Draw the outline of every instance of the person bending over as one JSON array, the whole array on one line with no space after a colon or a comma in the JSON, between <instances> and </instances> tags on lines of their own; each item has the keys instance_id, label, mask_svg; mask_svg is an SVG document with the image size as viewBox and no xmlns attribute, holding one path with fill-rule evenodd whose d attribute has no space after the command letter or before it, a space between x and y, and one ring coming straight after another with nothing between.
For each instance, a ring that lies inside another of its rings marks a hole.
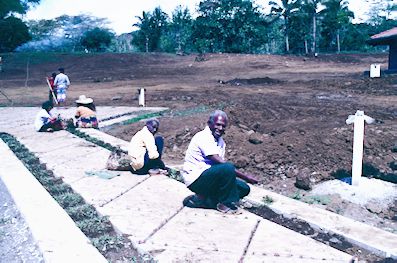
<instances>
[{"instance_id":1,"label":"person bending over","mask_svg":"<svg viewBox=\"0 0 397 263\"><path fill-rule=\"evenodd\" d=\"M53 110L53 105L51 101L47 101L42 104L42 107L40 111L36 115L34 124L36 131L41 132L51 132L60 130L64 129L64 125L62 119L58 116L53 116L51 112L52 108Z\"/></svg>"},{"instance_id":2,"label":"person bending over","mask_svg":"<svg viewBox=\"0 0 397 263\"><path fill-rule=\"evenodd\" d=\"M222 137L225 132L228 122L228 118L225 112L216 109L210 116L205 129L194 135L190 143L186 152L182 174L185 183L189 189L196 194L185 198L184 203L185 206L196 208L215 208L219 211L225 213L237 213L241 212L238 208L238 203L240 199L249 194L250 188L247 183L237 178L239 177L250 183L257 183L258 181L251 175L236 169L234 165L224 159L226 145Z\"/></svg>"},{"instance_id":3,"label":"person bending over","mask_svg":"<svg viewBox=\"0 0 397 263\"><path fill-rule=\"evenodd\" d=\"M79 128L94 128L98 129L98 121L96 115L96 108L93 102L93 98L89 98L84 95L80 95L78 99L79 100L76 100L77 109L75 114L76 122L76 126Z\"/></svg>"},{"instance_id":4,"label":"person bending over","mask_svg":"<svg viewBox=\"0 0 397 263\"><path fill-rule=\"evenodd\" d=\"M158 173L166 174L166 167L161 159L164 143L164 139L160 136L153 137L157 132L159 128L159 121L156 119L151 119L146 121L146 125L132 137L128 149L128 154L132 160L130 164L132 168L132 172L136 174L160 174Z\"/></svg>"}]
</instances>

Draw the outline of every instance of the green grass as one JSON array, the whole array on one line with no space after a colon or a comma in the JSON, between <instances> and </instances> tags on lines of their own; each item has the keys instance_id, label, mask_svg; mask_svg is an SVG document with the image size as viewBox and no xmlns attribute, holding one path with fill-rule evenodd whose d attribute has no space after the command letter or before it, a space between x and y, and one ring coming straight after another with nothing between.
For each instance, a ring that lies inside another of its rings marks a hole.
<instances>
[{"instance_id":1,"label":"green grass","mask_svg":"<svg viewBox=\"0 0 397 263\"><path fill-rule=\"evenodd\" d=\"M274 202L273 198L267 195L262 198L262 202L265 204L272 204Z\"/></svg>"},{"instance_id":2,"label":"green grass","mask_svg":"<svg viewBox=\"0 0 397 263\"><path fill-rule=\"evenodd\" d=\"M130 251L132 249L129 240L120 235L116 234L108 218L99 215L93 206L85 203L84 199L78 194L73 192L73 189L59 178L55 178L53 172L46 169L45 165L40 163L38 158L25 147L16 140L16 138L9 134L0 132L0 139L2 139L26 167L69 215L74 220L76 224L90 239L95 247L97 247L104 256L111 255L115 249L122 249ZM0 224L6 222L2 219L0 219Z\"/></svg>"},{"instance_id":3,"label":"green grass","mask_svg":"<svg viewBox=\"0 0 397 263\"><path fill-rule=\"evenodd\" d=\"M149 113L141 115L138 116L128 120L122 122L123 125L126 125L134 123L144 119L147 119L154 118L162 116L163 112L158 112L154 113Z\"/></svg>"}]
</instances>

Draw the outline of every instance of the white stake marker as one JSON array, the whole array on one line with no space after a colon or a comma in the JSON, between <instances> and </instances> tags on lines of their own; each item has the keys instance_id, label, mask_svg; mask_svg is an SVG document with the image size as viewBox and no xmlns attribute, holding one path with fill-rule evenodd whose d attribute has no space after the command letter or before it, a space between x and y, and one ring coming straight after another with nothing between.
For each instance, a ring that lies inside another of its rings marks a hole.
<instances>
[{"instance_id":1,"label":"white stake marker","mask_svg":"<svg viewBox=\"0 0 397 263\"><path fill-rule=\"evenodd\" d=\"M139 106L141 106L145 107L145 90L144 88L140 88L139 91L139 99L138 97Z\"/></svg>"},{"instance_id":2,"label":"white stake marker","mask_svg":"<svg viewBox=\"0 0 397 263\"><path fill-rule=\"evenodd\" d=\"M349 115L348 119L346 120L346 124L350 124L354 123L354 129L353 150L352 173L352 185L357 186L359 185L362 172L363 147L364 135L364 121L371 125L375 120L368 116L364 115L364 111L357 110L356 115Z\"/></svg>"}]
</instances>

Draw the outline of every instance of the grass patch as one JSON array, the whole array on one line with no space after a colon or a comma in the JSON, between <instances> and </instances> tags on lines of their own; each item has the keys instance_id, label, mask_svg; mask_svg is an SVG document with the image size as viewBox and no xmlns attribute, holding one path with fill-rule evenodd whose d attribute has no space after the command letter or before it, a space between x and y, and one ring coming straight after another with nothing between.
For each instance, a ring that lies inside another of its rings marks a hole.
<instances>
[{"instance_id":1,"label":"grass patch","mask_svg":"<svg viewBox=\"0 0 397 263\"><path fill-rule=\"evenodd\" d=\"M201 113L207 112L211 110L213 110L212 109L204 105L203 105L189 109L179 110L174 110L169 112L170 117L171 116L180 117L190 116Z\"/></svg>"},{"instance_id":2,"label":"grass patch","mask_svg":"<svg viewBox=\"0 0 397 263\"><path fill-rule=\"evenodd\" d=\"M316 204L327 205L331 202L331 198L329 196L325 195L316 195L314 196L305 196L300 200L302 201L309 204Z\"/></svg>"},{"instance_id":3,"label":"grass patch","mask_svg":"<svg viewBox=\"0 0 397 263\"><path fill-rule=\"evenodd\" d=\"M92 218L97 216L97 212L93 206L89 204L82 204L82 205L71 207L66 208L65 210L73 220L77 221L82 220L89 218Z\"/></svg>"},{"instance_id":4,"label":"grass patch","mask_svg":"<svg viewBox=\"0 0 397 263\"><path fill-rule=\"evenodd\" d=\"M6 133L0 133L0 137L8 146L31 173L43 186L69 215L84 234L85 233L95 247L111 262L123 262L119 260L127 258L138 258L140 262L152 262L151 258L144 254L147 259L140 260L143 258L133 246L131 242L125 237L116 233L108 218L100 215L91 204L86 204L83 198L78 194L73 192L73 190L70 186L63 182L61 178L56 178L52 171L46 169L46 165L41 163L37 157L11 135Z\"/></svg>"},{"instance_id":5,"label":"grass patch","mask_svg":"<svg viewBox=\"0 0 397 263\"><path fill-rule=\"evenodd\" d=\"M274 202L273 198L267 195L262 198L262 202L265 204L272 204Z\"/></svg>"},{"instance_id":6,"label":"grass patch","mask_svg":"<svg viewBox=\"0 0 397 263\"><path fill-rule=\"evenodd\" d=\"M144 119L147 119L154 118L162 116L164 112L158 112L154 113L149 113L141 115L138 116L128 120L122 122L122 125L126 125L134 123Z\"/></svg>"},{"instance_id":7,"label":"grass patch","mask_svg":"<svg viewBox=\"0 0 397 263\"><path fill-rule=\"evenodd\" d=\"M99 139L97 139L88 135L83 132L80 131L75 128L71 127L69 127L68 126L67 131L83 139L106 149L110 151L115 151L119 149L118 147L115 147L110 144L103 141Z\"/></svg>"}]
</instances>

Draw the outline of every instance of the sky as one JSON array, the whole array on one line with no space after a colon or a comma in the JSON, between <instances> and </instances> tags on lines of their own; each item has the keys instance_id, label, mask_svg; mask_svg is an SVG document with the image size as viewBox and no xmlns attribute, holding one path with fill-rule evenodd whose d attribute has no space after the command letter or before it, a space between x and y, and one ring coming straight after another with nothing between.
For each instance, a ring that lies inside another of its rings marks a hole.
<instances>
[{"instance_id":1,"label":"sky","mask_svg":"<svg viewBox=\"0 0 397 263\"><path fill-rule=\"evenodd\" d=\"M184 7L188 7L193 16L200 0L115 0L41 0L40 4L34 7L26 14L25 18L30 20L47 19L53 19L65 14L71 16L85 14L101 18L107 18L110 23L109 26L116 34L128 33L134 30L132 25L137 22L136 16L141 16L143 11L153 11L155 7L160 6L162 10L171 16L173 10L179 5ZM356 21L359 21L365 14L367 10L365 0L350 0L349 9L355 13ZM256 3L265 6L266 0L256 1Z\"/></svg>"}]
</instances>

